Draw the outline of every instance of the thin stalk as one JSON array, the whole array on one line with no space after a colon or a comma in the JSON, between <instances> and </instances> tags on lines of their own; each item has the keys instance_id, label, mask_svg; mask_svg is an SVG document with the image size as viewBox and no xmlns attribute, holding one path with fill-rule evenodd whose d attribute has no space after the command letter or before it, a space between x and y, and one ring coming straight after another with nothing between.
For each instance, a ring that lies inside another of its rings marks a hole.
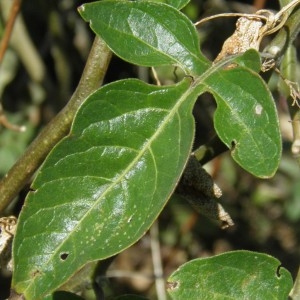
<instances>
[{"instance_id":1,"label":"thin stalk","mask_svg":"<svg viewBox=\"0 0 300 300\"><path fill-rule=\"evenodd\" d=\"M289 17L285 25L276 36L272 41L265 51L271 53L274 48L281 56L285 52L285 57L283 59L281 71L283 76L287 79L294 82L298 83L297 64L297 56L295 50L292 45L294 40L300 32L300 7L298 6ZM292 154L297 160L300 165L300 110L298 105L290 105L293 101L292 97L287 95L287 98L293 133L293 141L291 149ZM281 8L288 4L292 2L291 0L280 0Z\"/></svg>"},{"instance_id":2,"label":"thin stalk","mask_svg":"<svg viewBox=\"0 0 300 300\"><path fill-rule=\"evenodd\" d=\"M151 250L155 279L155 283L157 295L157 299L160 300L166 300L167 298L166 293L165 284L163 276L163 270L162 261L159 238L159 234L158 221L156 221L152 226L150 229L151 243Z\"/></svg>"},{"instance_id":3,"label":"thin stalk","mask_svg":"<svg viewBox=\"0 0 300 300\"><path fill-rule=\"evenodd\" d=\"M111 58L111 52L103 40L96 36L90 52L81 78L77 88L66 106L41 132L29 146L21 158L15 164L0 182L0 212L4 210L24 186L31 178L34 173L54 146L64 137L68 134L74 117L79 107L89 95L101 85Z\"/></svg>"},{"instance_id":4,"label":"thin stalk","mask_svg":"<svg viewBox=\"0 0 300 300\"><path fill-rule=\"evenodd\" d=\"M14 0L13 4L12 4L9 17L5 27L5 30L2 39L0 43L0 65L2 61L6 50L8 46L9 42L16 18L20 10L22 0Z\"/></svg>"},{"instance_id":5,"label":"thin stalk","mask_svg":"<svg viewBox=\"0 0 300 300\"><path fill-rule=\"evenodd\" d=\"M289 299L294 300L300 299L300 268L299 268L294 284L293 288L289 295Z\"/></svg>"},{"instance_id":6,"label":"thin stalk","mask_svg":"<svg viewBox=\"0 0 300 300\"><path fill-rule=\"evenodd\" d=\"M291 148L291 151L294 157L300 162L300 111L299 106L298 99L294 99L291 95L291 89L295 88L292 86L282 86L282 92L286 97L290 115L291 117L291 122L293 134L293 140ZM295 47L292 45L290 45L286 52L281 65L281 74L286 82L287 80L297 86L299 82L298 78L297 53Z\"/></svg>"}]
</instances>

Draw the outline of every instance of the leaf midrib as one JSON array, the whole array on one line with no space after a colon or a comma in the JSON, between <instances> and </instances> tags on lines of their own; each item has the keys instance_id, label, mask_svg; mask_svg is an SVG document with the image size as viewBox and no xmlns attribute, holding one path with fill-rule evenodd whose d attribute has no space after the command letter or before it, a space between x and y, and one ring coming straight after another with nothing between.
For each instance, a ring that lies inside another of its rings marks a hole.
<instances>
[{"instance_id":1,"label":"leaf midrib","mask_svg":"<svg viewBox=\"0 0 300 300\"><path fill-rule=\"evenodd\" d=\"M105 191L95 202L87 211L75 227L69 233L61 244L56 247L56 249L44 265L44 270L49 263L55 255L57 255L58 251L70 237L73 234L83 221L84 219L88 218L91 211L93 211L94 207L98 205L99 201L105 197L113 188L120 183L139 160L147 151L151 151L151 145L162 132L167 125L169 121L177 112L182 104L188 97L192 93L192 89L189 87L180 97L177 102L175 106L169 112L164 119L164 121L160 123L161 125L155 133L148 141L148 142L143 145L143 147L137 156L132 161L124 171L124 172L120 174L119 178L111 185ZM24 295L27 290L30 290L32 285L34 285L34 278L24 291ZM36 280L40 280L43 276L38 276ZM24 281L28 283L28 280ZM75 269L74 273L77 271Z\"/></svg>"}]
</instances>

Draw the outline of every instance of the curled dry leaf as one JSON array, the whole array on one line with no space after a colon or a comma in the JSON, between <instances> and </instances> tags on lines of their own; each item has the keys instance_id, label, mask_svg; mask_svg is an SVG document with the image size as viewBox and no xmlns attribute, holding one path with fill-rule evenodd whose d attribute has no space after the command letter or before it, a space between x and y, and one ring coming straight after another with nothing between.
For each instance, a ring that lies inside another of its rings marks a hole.
<instances>
[{"instance_id":1,"label":"curled dry leaf","mask_svg":"<svg viewBox=\"0 0 300 300\"><path fill-rule=\"evenodd\" d=\"M13 268L13 265L11 255L12 247L12 243L16 228L17 223L17 219L13 216L9 216L11 217L4 217L0 218L0 268L10 272L12 272Z\"/></svg>"},{"instance_id":2,"label":"curled dry leaf","mask_svg":"<svg viewBox=\"0 0 300 300\"><path fill-rule=\"evenodd\" d=\"M294 0L284 7L276 14L268 10L261 10L257 11L254 15L250 14L245 14L237 20L236 25L236 30L224 43L221 51L215 59L215 63L231 55L233 55L246 52L247 50L252 49L259 51L260 45L263 38L268 35L277 31L283 27L290 14L292 9L300 3L300 0ZM264 63L262 71L266 71ZM234 16L238 14L230 14Z\"/></svg>"},{"instance_id":3,"label":"curled dry leaf","mask_svg":"<svg viewBox=\"0 0 300 300\"><path fill-rule=\"evenodd\" d=\"M209 218L219 223L221 228L224 229L234 225L234 223L230 216L225 210L221 204L216 201L222 196L222 191L213 180L212 178L201 165L193 154L190 157L184 172L177 190L180 195L190 203L195 210Z\"/></svg>"}]
</instances>

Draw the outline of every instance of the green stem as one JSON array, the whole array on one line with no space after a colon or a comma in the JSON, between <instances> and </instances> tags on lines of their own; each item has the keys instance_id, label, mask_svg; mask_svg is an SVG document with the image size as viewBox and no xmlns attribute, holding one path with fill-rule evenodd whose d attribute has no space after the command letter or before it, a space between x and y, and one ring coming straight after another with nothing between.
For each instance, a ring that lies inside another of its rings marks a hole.
<instances>
[{"instance_id":1,"label":"green stem","mask_svg":"<svg viewBox=\"0 0 300 300\"><path fill-rule=\"evenodd\" d=\"M92 47L84 70L78 86L70 100L63 110L49 123L29 146L24 154L15 164L0 182L0 212L4 210L24 186L29 180L51 150L62 138L68 134L74 117L79 107L87 97L101 85L111 58L111 53L104 41L96 37Z\"/></svg>"},{"instance_id":2,"label":"green stem","mask_svg":"<svg viewBox=\"0 0 300 300\"><path fill-rule=\"evenodd\" d=\"M291 122L293 133L293 141L291 149L292 154L298 161L300 164L300 118L299 99L295 99L291 96L292 90L290 89L295 89L296 94L300 92L296 90L296 85L300 81L298 80L297 63L298 65L297 58L297 53L296 49L294 45L290 45L286 52L286 53L282 61L281 68L281 74L283 77L287 86L281 86L281 93L286 97L290 115L291 117ZM290 80L290 85L285 81ZM296 97L299 98L299 96Z\"/></svg>"},{"instance_id":3,"label":"green stem","mask_svg":"<svg viewBox=\"0 0 300 300\"><path fill-rule=\"evenodd\" d=\"M294 40L300 32L300 4L298 6L289 17L289 18L284 27L278 34L274 39L271 44L268 48L272 47L272 44L277 45L277 47L281 47L281 52L284 48L285 55L282 62L281 69L281 73L285 79L287 79L295 83L299 83L298 79L297 68L297 57L296 50L292 44ZM292 105L294 99L289 95L290 91L287 93L283 93L286 95L290 114L293 133L293 141L291 149L292 154L297 160L300 165L300 110L298 104ZM290 0L280 0L281 7L286 5L292 1Z\"/></svg>"}]
</instances>

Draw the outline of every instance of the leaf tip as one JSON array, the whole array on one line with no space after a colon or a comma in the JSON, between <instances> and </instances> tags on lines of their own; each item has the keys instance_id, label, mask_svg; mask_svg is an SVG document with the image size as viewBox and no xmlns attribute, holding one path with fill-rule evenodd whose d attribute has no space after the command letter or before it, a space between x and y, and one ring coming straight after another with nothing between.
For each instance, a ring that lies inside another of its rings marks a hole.
<instances>
[{"instance_id":1,"label":"leaf tip","mask_svg":"<svg viewBox=\"0 0 300 300\"><path fill-rule=\"evenodd\" d=\"M231 142L231 143L230 147L231 145L230 150L231 154L233 155L236 149L237 144L238 144L236 140L234 138Z\"/></svg>"},{"instance_id":2,"label":"leaf tip","mask_svg":"<svg viewBox=\"0 0 300 300\"><path fill-rule=\"evenodd\" d=\"M77 8L77 9L82 18L86 21L87 21L84 15L85 9L85 4L82 5Z\"/></svg>"},{"instance_id":3,"label":"leaf tip","mask_svg":"<svg viewBox=\"0 0 300 300\"><path fill-rule=\"evenodd\" d=\"M79 14L80 13L84 12L85 8L85 5L84 4L78 7Z\"/></svg>"}]
</instances>

